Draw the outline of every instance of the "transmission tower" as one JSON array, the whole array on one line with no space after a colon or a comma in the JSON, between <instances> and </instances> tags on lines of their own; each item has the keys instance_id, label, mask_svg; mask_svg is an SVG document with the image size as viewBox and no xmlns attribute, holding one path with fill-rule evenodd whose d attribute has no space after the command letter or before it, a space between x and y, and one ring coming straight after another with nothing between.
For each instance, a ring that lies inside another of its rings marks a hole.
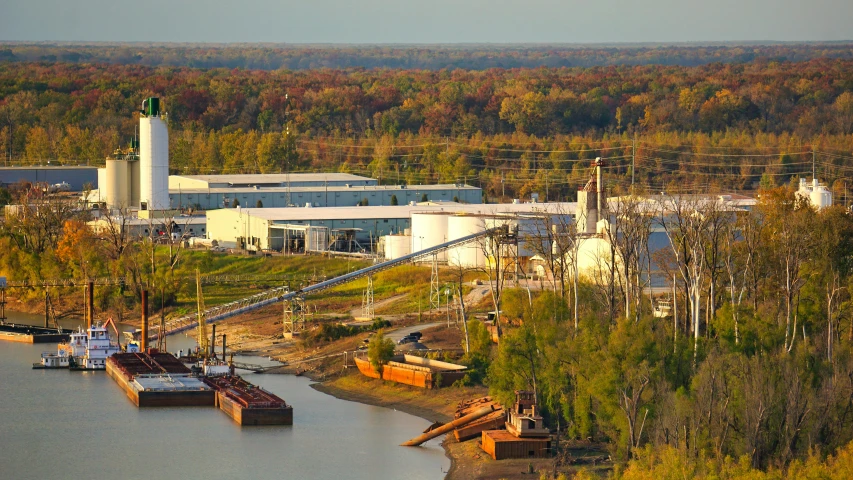
<instances>
[{"instance_id":1,"label":"transmission tower","mask_svg":"<svg viewBox=\"0 0 853 480\"><path fill-rule=\"evenodd\" d=\"M430 297L430 310L439 310L441 306L440 303L440 288L438 274L438 265L437 254L433 253L432 258L431 286Z\"/></svg>"},{"instance_id":2,"label":"transmission tower","mask_svg":"<svg viewBox=\"0 0 853 480\"><path fill-rule=\"evenodd\" d=\"M363 294L362 315L367 318L373 319L375 314L374 305L374 293L372 275L368 275L367 280L367 286Z\"/></svg>"}]
</instances>

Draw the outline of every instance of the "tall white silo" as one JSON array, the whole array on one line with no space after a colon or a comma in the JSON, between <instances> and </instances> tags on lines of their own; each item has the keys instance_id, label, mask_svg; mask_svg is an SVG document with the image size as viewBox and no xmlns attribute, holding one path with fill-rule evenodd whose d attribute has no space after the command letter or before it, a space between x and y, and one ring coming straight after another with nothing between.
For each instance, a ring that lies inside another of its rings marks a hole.
<instances>
[{"instance_id":1,"label":"tall white silo","mask_svg":"<svg viewBox=\"0 0 853 480\"><path fill-rule=\"evenodd\" d=\"M168 185L168 132L165 124L160 115L159 98L153 97L143 101L140 119L140 140L139 151L140 155L139 176L140 189L139 194L140 208L150 210L166 210L170 208Z\"/></svg>"}]
</instances>

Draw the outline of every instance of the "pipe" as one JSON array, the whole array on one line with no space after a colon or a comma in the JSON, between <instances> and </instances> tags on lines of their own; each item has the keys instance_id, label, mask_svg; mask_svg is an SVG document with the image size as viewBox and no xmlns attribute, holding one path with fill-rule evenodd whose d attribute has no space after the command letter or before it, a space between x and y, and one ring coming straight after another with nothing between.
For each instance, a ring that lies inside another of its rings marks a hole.
<instances>
[{"instance_id":1,"label":"pipe","mask_svg":"<svg viewBox=\"0 0 853 480\"><path fill-rule=\"evenodd\" d=\"M91 330L94 320L93 321L94 313L94 297L93 299L94 282L89 281L87 285L87 331Z\"/></svg>"},{"instance_id":2,"label":"pipe","mask_svg":"<svg viewBox=\"0 0 853 480\"><path fill-rule=\"evenodd\" d=\"M148 346L148 330L149 326L148 309L148 291L143 289L141 299L141 341L140 346L142 352L147 352Z\"/></svg>"},{"instance_id":3,"label":"pipe","mask_svg":"<svg viewBox=\"0 0 853 480\"><path fill-rule=\"evenodd\" d=\"M211 341L209 347L209 351L205 352L205 356L207 356L211 357L215 355L215 350L216 328L216 324L212 324L212 330Z\"/></svg>"},{"instance_id":4,"label":"pipe","mask_svg":"<svg viewBox=\"0 0 853 480\"><path fill-rule=\"evenodd\" d=\"M49 328L49 294L47 289L45 289L45 301L44 322L44 328Z\"/></svg>"},{"instance_id":5,"label":"pipe","mask_svg":"<svg viewBox=\"0 0 853 480\"><path fill-rule=\"evenodd\" d=\"M223 334L222 337L223 337L222 346L222 361L225 361L226 359L226 334Z\"/></svg>"},{"instance_id":6,"label":"pipe","mask_svg":"<svg viewBox=\"0 0 853 480\"><path fill-rule=\"evenodd\" d=\"M464 425L478 419L491 413L496 409L491 404L490 406L481 408L472 413L455 420L435 429L425 433L400 445L403 446L418 446L427 441L440 435L451 431L456 428Z\"/></svg>"}]
</instances>

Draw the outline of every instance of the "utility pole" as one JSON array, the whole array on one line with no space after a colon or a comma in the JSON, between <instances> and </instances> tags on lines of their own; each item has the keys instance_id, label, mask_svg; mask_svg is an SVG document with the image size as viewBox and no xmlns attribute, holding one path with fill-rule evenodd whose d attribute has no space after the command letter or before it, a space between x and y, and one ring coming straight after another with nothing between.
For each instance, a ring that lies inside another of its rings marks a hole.
<instances>
[{"instance_id":1,"label":"utility pole","mask_svg":"<svg viewBox=\"0 0 853 480\"><path fill-rule=\"evenodd\" d=\"M813 163L813 175L812 179L815 180L816 178L816 166L815 168L816 160L816 151L814 145L812 147L812 153L813 159L812 157Z\"/></svg>"},{"instance_id":2,"label":"utility pole","mask_svg":"<svg viewBox=\"0 0 853 480\"><path fill-rule=\"evenodd\" d=\"M637 169L636 165L637 161L637 137L635 136L631 141L631 195L635 194L634 193L634 173Z\"/></svg>"}]
</instances>

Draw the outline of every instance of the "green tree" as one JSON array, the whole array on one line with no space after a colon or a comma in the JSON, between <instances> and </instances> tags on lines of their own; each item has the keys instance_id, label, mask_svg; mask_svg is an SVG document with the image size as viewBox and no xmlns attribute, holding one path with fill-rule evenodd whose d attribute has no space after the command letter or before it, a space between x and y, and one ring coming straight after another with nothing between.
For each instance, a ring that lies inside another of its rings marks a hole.
<instances>
[{"instance_id":1,"label":"green tree","mask_svg":"<svg viewBox=\"0 0 853 480\"><path fill-rule=\"evenodd\" d=\"M398 199L396 195L397 194L392 194L391 198L390 199L390 205L393 206L397 206L398 204Z\"/></svg>"},{"instance_id":2,"label":"green tree","mask_svg":"<svg viewBox=\"0 0 853 480\"><path fill-rule=\"evenodd\" d=\"M385 336L383 331L379 330L371 339L368 345L368 358L373 368L381 374L383 365L389 362L393 356L395 348L393 341Z\"/></svg>"}]
</instances>

